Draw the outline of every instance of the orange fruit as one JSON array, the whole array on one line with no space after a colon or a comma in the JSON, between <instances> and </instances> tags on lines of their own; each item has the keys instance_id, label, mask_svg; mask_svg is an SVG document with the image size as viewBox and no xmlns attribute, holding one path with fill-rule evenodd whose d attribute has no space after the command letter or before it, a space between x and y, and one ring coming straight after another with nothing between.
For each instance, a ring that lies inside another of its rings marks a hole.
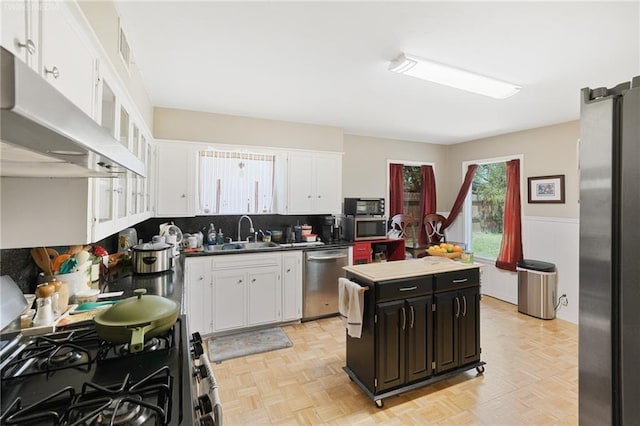
<instances>
[{"instance_id":1,"label":"orange fruit","mask_svg":"<svg viewBox=\"0 0 640 426\"><path fill-rule=\"evenodd\" d=\"M453 249L454 252L462 252L462 250L461 246L457 245L455 245Z\"/></svg>"}]
</instances>

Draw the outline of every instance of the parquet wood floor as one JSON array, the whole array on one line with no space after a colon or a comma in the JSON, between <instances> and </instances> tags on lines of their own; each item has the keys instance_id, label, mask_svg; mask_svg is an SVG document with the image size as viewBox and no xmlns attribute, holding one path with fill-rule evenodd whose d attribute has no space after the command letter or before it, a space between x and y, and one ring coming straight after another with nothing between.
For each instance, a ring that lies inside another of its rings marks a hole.
<instances>
[{"instance_id":1,"label":"parquet wood floor","mask_svg":"<svg viewBox=\"0 0 640 426\"><path fill-rule=\"evenodd\" d=\"M212 365L219 384L225 425L287 424L294 425L322 424L343 425L372 424L407 425L573 425L578 423L578 326L561 320L544 321L518 313L516 306L488 297L483 297L481 304L482 359L487 362L485 374L478 377L473 370L427 387L385 399L383 409L378 409L348 377L341 368L345 365L345 332L339 319L335 317L288 326L284 328L294 345L290 348L235 359Z\"/></svg>"}]
</instances>

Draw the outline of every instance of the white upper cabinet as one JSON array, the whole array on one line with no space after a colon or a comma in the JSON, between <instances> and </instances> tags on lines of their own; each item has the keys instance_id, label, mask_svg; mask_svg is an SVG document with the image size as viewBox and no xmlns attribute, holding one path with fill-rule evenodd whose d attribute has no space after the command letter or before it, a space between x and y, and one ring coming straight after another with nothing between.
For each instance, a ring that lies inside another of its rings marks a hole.
<instances>
[{"instance_id":1,"label":"white upper cabinet","mask_svg":"<svg viewBox=\"0 0 640 426\"><path fill-rule=\"evenodd\" d=\"M163 141L157 143L157 165L156 174L157 178L156 199L156 216L195 216L195 195L194 186L196 172L195 167L195 148L193 144L181 142L171 142Z\"/></svg>"},{"instance_id":2,"label":"white upper cabinet","mask_svg":"<svg viewBox=\"0 0 640 426\"><path fill-rule=\"evenodd\" d=\"M55 87L77 106L89 116L94 117L93 109L95 92L96 68L96 56L80 30L75 24L67 9L60 4L63 2L44 2L40 13L41 25L40 29L41 61L41 74L51 85Z\"/></svg>"},{"instance_id":3,"label":"white upper cabinet","mask_svg":"<svg viewBox=\"0 0 640 426\"><path fill-rule=\"evenodd\" d=\"M26 63L36 71L40 68L38 60L40 48L40 39L39 35L40 25L39 7L37 2L24 0L18 1L3 1L1 13L2 21L0 26L2 37L2 46L13 53L17 57Z\"/></svg>"},{"instance_id":4,"label":"white upper cabinet","mask_svg":"<svg viewBox=\"0 0 640 426\"><path fill-rule=\"evenodd\" d=\"M288 181L286 214L314 214L339 213L341 209L341 190L342 158L341 154L318 152L291 152L288 158Z\"/></svg>"}]
</instances>

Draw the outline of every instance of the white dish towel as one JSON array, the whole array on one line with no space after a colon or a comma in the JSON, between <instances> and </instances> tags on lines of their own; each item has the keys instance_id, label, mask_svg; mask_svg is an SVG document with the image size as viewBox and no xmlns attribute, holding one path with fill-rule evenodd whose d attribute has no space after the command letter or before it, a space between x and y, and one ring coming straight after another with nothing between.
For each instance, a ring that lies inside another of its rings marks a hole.
<instances>
[{"instance_id":1,"label":"white dish towel","mask_svg":"<svg viewBox=\"0 0 640 426\"><path fill-rule=\"evenodd\" d=\"M339 292L339 312L349 336L356 338L361 338L364 305L364 293L367 288L360 285L345 278L339 278L338 282Z\"/></svg>"}]
</instances>

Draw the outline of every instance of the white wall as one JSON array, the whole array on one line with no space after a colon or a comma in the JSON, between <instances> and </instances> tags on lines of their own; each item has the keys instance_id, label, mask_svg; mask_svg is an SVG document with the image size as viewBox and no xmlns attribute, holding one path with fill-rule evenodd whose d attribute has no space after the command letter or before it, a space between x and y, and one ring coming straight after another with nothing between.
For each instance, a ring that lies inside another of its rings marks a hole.
<instances>
[{"instance_id":1,"label":"white wall","mask_svg":"<svg viewBox=\"0 0 640 426\"><path fill-rule=\"evenodd\" d=\"M223 144L261 146L339 152L343 152L343 129L336 127L280 121L195 111L156 107L154 111L154 136L159 139L182 140Z\"/></svg>"},{"instance_id":2,"label":"white wall","mask_svg":"<svg viewBox=\"0 0 640 426\"><path fill-rule=\"evenodd\" d=\"M523 250L526 258L550 262L555 264L557 269L557 296L567 295L568 305L565 307L559 306L556 317L578 324L579 290L579 219L525 216L522 223L523 243ZM483 267L482 293L517 305L517 273L497 269L492 262Z\"/></svg>"}]
</instances>

